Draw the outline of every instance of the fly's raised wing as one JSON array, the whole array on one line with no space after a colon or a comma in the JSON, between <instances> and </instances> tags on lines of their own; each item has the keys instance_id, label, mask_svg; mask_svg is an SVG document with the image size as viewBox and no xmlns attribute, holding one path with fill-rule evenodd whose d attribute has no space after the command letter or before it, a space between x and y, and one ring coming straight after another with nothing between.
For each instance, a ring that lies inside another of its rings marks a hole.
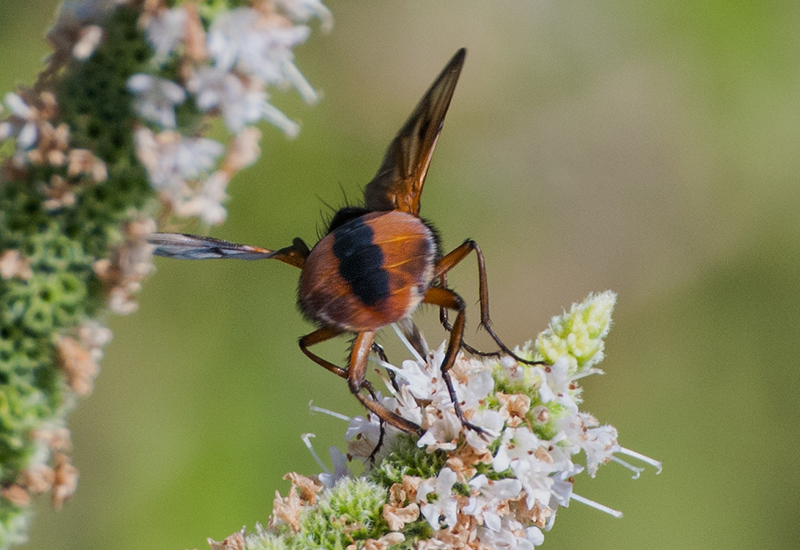
<instances>
[{"instance_id":1,"label":"fly's raised wing","mask_svg":"<svg viewBox=\"0 0 800 550\"><path fill-rule=\"evenodd\" d=\"M375 211L399 210L418 216L420 207L420 196L438 137L465 59L466 50L462 48L453 57L423 97L410 117L389 146L382 164L375 177L365 187L365 205L368 210Z\"/></svg>"},{"instance_id":2,"label":"fly's raised wing","mask_svg":"<svg viewBox=\"0 0 800 550\"><path fill-rule=\"evenodd\" d=\"M174 233L153 233L148 238L148 242L155 246L153 253L160 256L182 259L198 260L209 259L229 259L250 260L275 259L302 268L309 253L308 248L302 240L296 238L291 246L276 251L254 246L234 243L209 237Z\"/></svg>"}]
</instances>

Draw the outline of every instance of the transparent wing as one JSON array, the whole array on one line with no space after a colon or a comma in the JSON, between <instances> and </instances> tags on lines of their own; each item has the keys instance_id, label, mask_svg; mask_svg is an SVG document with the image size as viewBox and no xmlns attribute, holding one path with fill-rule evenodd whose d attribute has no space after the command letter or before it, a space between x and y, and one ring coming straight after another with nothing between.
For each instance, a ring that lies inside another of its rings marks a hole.
<instances>
[{"instance_id":1,"label":"transparent wing","mask_svg":"<svg viewBox=\"0 0 800 550\"><path fill-rule=\"evenodd\" d=\"M182 259L200 260L205 259L232 259L251 260L268 259L274 257L275 252L263 248L247 245L234 243L209 237L175 233L153 233L148 238L148 242L155 246L153 253L160 256Z\"/></svg>"},{"instance_id":2,"label":"transparent wing","mask_svg":"<svg viewBox=\"0 0 800 550\"><path fill-rule=\"evenodd\" d=\"M389 146L382 164L375 177L365 187L365 205L367 209L374 211L400 210L415 215L419 214L421 193L437 140L465 59L466 50L462 48L453 57L423 97L410 117Z\"/></svg>"}]
</instances>

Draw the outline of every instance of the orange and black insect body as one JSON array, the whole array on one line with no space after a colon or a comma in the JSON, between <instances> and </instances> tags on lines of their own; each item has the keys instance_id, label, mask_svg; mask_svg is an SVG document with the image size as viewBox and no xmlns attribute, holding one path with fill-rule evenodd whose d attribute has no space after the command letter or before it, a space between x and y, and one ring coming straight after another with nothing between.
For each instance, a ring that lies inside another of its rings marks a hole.
<instances>
[{"instance_id":1,"label":"orange and black insect body","mask_svg":"<svg viewBox=\"0 0 800 550\"><path fill-rule=\"evenodd\" d=\"M435 234L422 220L405 212L390 211L386 212L368 212L332 229L312 250L306 261L299 282L298 303L302 312L313 321L351 332L375 331L410 315L422 300L433 279L438 249Z\"/></svg>"},{"instance_id":2,"label":"orange and black insect body","mask_svg":"<svg viewBox=\"0 0 800 550\"><path fill-rule=\"evenodd\" d=\"M446 287L446 273L474 251L478 265L481 326L490 334L503 352L516 357L491 329L484 258L477 244L470 239L445 256L441 254L437 234L430 224L419 218L420 196L433 153L467 52L462 48L455 55L426 93L390 145L378 173L364 188L364 207L344 207L335 214L324 237L310 250L301 239L295 239L292 245L276 251L199 236L163 233L152 234L149 240L158 255L186 259L230 258L237 259L275 259L301 269L298 293L298 305L304 315L318 326L317 330L299 339L299 345L303 353L319 365L348 381L349 388L362 404L385 422L409 433L422 433L419 426L389 410L379 402L369 381L365 379L368 357L373 349L381 352L374 342L376 330L396 322L412 341L417 329L409 317L422 302L440 307L442 324L451 332L441 370L457 415L465 426L478 431L463 415L449 373L461 348L472 349L463 342L466 305L459 295ZM347 369L334 364L309 351L309 347L343 334L355 334ZM457 313L453 323L448 323L447 310Z\"/></svg>"}]
</instances>

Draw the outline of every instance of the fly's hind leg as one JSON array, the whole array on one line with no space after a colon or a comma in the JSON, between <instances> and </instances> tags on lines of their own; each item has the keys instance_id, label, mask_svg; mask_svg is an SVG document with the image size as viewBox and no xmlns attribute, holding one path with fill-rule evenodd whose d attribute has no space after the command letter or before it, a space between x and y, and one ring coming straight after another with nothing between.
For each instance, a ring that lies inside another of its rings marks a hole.
<instances>
[{"instance_id":1,"label":"fly's hind leg","mask_svg":"<svg viewBox=\"0 0 800 550\"><path fill-rule=\"evenodd\" d=\"M422 302L457 311L456 319L453 324L444 359L441 366L441 373L444 380L454 407L455 413L464 427L468 428L480 434L485 434L485 430L469 422L464 414L459 400L454 388L449 372L453 366L458 352L461 347L465 320L465 303L459 295L450 290L438 287L432 287L425 294Z\"/></svg>"},{"instance_id":2,"label":"fly's hind leg","mask_svg":"<svg viewBox=\"0 0 800 550\"><path fill-rule=\"evenodd\" d=\"M478 265L479 282L480 325L491 337L501 350L497 352L482 352L462 342L462 345L468 352L483 356L498 356L504 353L525 364L534 365L545 364L541 361L532 361L524 359L515 354L499 337L494 331L491 325L491 320L489 315L488 288L484 258L479 246L475 241L468 239L461 245L443 257L437 262L435 270L435 278L442 282L442 290L446 285L446 273L463 260L470 252L475 251ZM440 320L445 329L452 333L456 324L450 325L446 307L440 307Z\"/></svg>"}]
</instances>

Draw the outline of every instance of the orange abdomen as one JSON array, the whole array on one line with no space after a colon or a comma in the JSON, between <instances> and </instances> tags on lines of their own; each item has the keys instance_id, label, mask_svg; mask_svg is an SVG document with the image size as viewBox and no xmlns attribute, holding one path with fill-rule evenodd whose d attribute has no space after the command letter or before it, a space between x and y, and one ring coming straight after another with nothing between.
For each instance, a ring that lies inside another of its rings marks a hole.
<instances>
[{"instance_id":1,"label":"orange abdomen","mask_svg":"<svg viewBox=\"0 0 800 550\"><path fill-rule=\"evenodd\" d=\"M411 314L419 304L432 281L434 264L436 259L436 241L432 231L418 217L399 211L367 213L344 224L328 234L315 245L307 259L300 277L298 300L301 310L314 321L354 332L376 330Z\"/></svg>"}]
</instances>

